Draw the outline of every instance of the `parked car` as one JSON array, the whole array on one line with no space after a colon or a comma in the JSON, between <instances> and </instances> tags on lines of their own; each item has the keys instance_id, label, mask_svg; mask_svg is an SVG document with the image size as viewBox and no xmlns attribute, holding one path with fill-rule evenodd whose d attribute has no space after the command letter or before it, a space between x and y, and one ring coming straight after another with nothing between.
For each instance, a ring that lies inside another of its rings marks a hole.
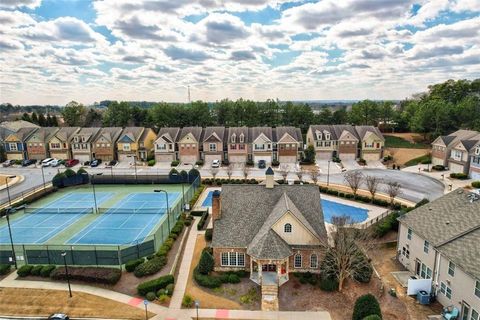
<instances>
[{"instance_id":1,"label":"parked car","mask_svg":"<svg viewBox=\"0 0 480 320\"><path fill-rule=\"evenodd\" d=\"M50 162L50 166L52 167L56 167L60 165L61 164L63 164L63 160L55 159L54 159Z\"/></svg>"},{"instance_id":2,"label":"parked car","mask_svg":"<svg viewBox=\"0 0 480 320\"><path fill-rule=\"evenodd\" d=\"M263 169L267 168L266 167L266 161L264 160L259 160L258 164L258 168Z\"/></svg>"},{"instance_id":3,"label":"parked car","mask_svg":"<svg viewBox=\"0 0 480 320\"><path fill-rule=\"evenodd\" d=\"M70 159L66 161L65 164L66 167L72 167L79 163L79 160L75 159Z\"/></svg>"},{"instance_id":4,"label":"parked car","mask_svg":"<svg viewBox=\"0 0 480 320\"><path fill-rule=\"evenodd\" d=\"M212 161L211 167L214 168L219 168L220 166L220 161L216 159Z\"/></svg>"},{"instance_id":5,"label":"parked car","mask_svg":"<svg viewBox=\"0 0 480 320\"><path fill-rule=\"evenodd\" d=\"M3 165L1 166L5 167L9 167L13 165L14 163L15 165L15 160L7 160L1 164Z\"/></svg>"},{"instance_id":6,"label":"parked car","mask_svg":"<svg viewBox=\"0 0 480 320\"><path fill-rule=\"evenodd\" d=\"M31 159L27 159L22 161L22 166L25 167L29 166L36 163L37 161L38 160Z\"/></svg>"},{"instance_id":7,"label":"parked car","mask_svg":"<svg viewBox=\"0 0 480 320\"><path fill-rule=\"evenodd\" d=\"M100 165L102 163L100 159L95 159L91 161L90 166L92 167L96 167Z\"/></svg>"},{"instance_id":8,"label":"parked car","mask_svg":"<svg viewBox=\"0 0 480 320\"><path fill-rule=\"evenodd\" d=\"M110 168L113 167L118 163L117 160L112 160L106 164L106 168Z\"/></svg>"},{"instance_id":9,"label":"parked car","mask_svg":"<svg viewBox=\"0 0 480 320\"><path fill-rule=\"evenodd\" d=\"M53 161L57 159L49 158L44 159L41 163L42 167L46 167L50 166Z\"/></svg>"},{"instance_id":10,"label":"parked car","mask_svg":"<svg viewBox=\"0 0 480 320\"><path fill-rule=\"evenodd\" d=\"M70 319L68 315L60 313L56 313L58 314L53 314L48 317L48 320L68 320Z\"/></svg>"}]
</instances>

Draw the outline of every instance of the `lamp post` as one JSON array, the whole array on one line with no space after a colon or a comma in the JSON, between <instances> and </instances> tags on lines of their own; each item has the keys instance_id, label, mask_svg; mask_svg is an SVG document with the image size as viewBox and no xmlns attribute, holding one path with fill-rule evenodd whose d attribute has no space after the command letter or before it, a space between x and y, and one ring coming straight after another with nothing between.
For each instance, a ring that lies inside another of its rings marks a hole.
<instances>
[{"instance_id":1,"label":"lamp post","mask_svg":"<svg viewBox=\"0 0 480 320\"><path fill-rule=\"evenodd\" d=\"M10 175L12 176L7 176L5 180L6 184L7 195L8 197L9 206L11 207L11 199L9 190L8 179L12 179L16 177L16 175Z\"/></svg>"},{"instance_id":2,"label":"lamp post","mask_svg":"<svg viewBox=\"0 0 480 320\"><path fill-rule=\"evenodd\" d=\"M66 260L66 254L67 254L64 250L61 254L62 258L63 257L65 269L67 282L68 283L69 293L70 298L72 298L72 294L70 282L68 268Z\"/></svg>"},{"instance_id":3,"label":"lamp post","mask_svg":"<svg viewBox=\"0 0 480 320\"><path fill-rule=\"evenodd\" d=\"M182 178L182 184L181 182L182 188L182 209L185 210L185 197L184 190L183 175ZM177 176L181 176L177 173L173 173L172 176L179 177ZM188 176L188 173L187 174Z\"/></svg>"},{"instance_id":4,"label":"lamp post","mask_svg":"<svg viewBox=\"0 0 480 320\"><path fill-rule=\"evenodd\" d=\"M46 187L45 178L43 165L41 165L41 169L43 182L43 188L45 189Z\"/></svg>"},{"instance_id":5,"label":"lamp post","mask_svg":"<svg viewBox=\"0 0 480 320\"><path fill-rule=\"evenodd\" d=\"M133 158L134 162L134 166L135 178L136 184L138 184L137 171L136 163L137 157L136 155L132 155L128 157Z\"/></svg>"},{"instance_id":6,"label":"lamp post","mask_svg":"<svg viewBox=\"0 0 480 320\"><path fill-rule=\"evenodd\" d=\"M145 307L145 319L148 320L148 311L147 306L149 302L148 300L144 300L143 302Z\"/></svg>"},{"instance_id":7,"label":"lamp post","mask_svg":"<svg viewBox=\"0 0 480 320\"><path fill-rule=\"evenodd\" d=\"M6 209L6 213L5 217L6 217L9 234L10 241L12 253L12 257L14 264L16 270L18 268L17 263L15 250L14 248L13 237L10 223L9 216L11 213L16 211L16 209L24 208L25 207L24 205L17 208L14 208L10 207Z\"/></svg>"},{"instance_id":8,"label":"lamp post","mask_svg":"<svg viewBox=\"0 0 480 320\"><path fill-rule=\"evenodd\" d=\"M93 192L94 201L95 209L95 213L98 213L98 208L96 196L96 193L94 180L94 176L98 176L104 174L102 173L91 174L92 181L91 181ZM89 176L89 174L87 173L82 173L82 175L86 175Z\"/></svg>"},{"instance_id":9,"label":"lamp post","mask_svg":"<svg viewBox=\"0 0 480 320\"><path fill-rule=\"evenodd\" d=\"M153 191L159 193L164 192L166 196L167 213L167 223L169 232L171 231L170 226L170 212L168 199L168 195L167 191L158 189Z\"/></svg>"},{"instance_id":10,"label":"lamp post","mask_svg":"<svg viewBox=\"0 0 480 320\"><path fill-rule=\"evenodd\" d=\"M199 318L199 309L200 303L197 299L195 302L196 314L196 319L198 320Z\"/></svg>"},{"instance_id":11,"label":"lamp post","mask_svg":"<svg viewBox=\"0 0 480 320\"><path fill-rule=\"evenodd\" d=\"M329 185L329 178L330 166L330 162L332 161L328 160L328 164L327 175L327 188Z\"/></svg>"}]
</instances>

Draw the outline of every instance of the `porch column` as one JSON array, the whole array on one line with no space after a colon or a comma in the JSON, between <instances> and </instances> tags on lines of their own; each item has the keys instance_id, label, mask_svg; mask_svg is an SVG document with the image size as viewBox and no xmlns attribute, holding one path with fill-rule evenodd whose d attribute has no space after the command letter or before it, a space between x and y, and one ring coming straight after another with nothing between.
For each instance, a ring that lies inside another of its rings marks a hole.
<instances>
[{"instance_id":1,"label":"porch column","mask_svg":"<svg viewBox=\"0 0 480 320\"><path fill-rule=\"evenodd\" d=\"M258 277L258 281L261 285L262 281L262 266L261 262L257 260Z\"/></svg>"},{"instance_id":2,"label":"porch column","mask_svg":"<svg viewBox=\"0 0 480 320\"><path fill-rule=\"evenodd\" d=\"M281 267L283 263L283 261L279 261L281 262L277 262L277 285L280 285L280 280L282 275L281 272Z\"/></svg>"},{"instance_id":3,"label":"porch column","mask_svg":"<svg viewBox=\"0 0 480 320\"><path fill-rule=\"evenodd\" d=\"M252 275L253 271L253 259L254 258L250 257L250 272Z\"/></svg>"}]
</instances>

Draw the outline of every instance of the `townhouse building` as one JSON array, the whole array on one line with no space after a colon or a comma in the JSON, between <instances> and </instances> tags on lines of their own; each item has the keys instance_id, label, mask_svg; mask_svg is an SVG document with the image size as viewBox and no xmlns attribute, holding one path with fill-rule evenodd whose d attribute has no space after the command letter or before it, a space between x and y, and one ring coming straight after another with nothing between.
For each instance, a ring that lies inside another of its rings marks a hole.
<instances>
[{"instance_id":1,"label":"townhouse building","mask_svg":"<svg viewBox=\"0 0 480 320\"><path fill-rule=\"evenodd\" d=\"M271 164L273 160L277 161L277 154L274 150L274 140L273 131L271 127L250 127L249 130L249 135L251 142L251 152L248 157L248 158L256 164L261 160L265 161L267 166Z\"/></svg>"},{"instance_id":2,"label":"townhouse building","mask_svg":"<svg viewBox=\"0 0 480 320\"><path fill-rule=\"evenodd\" d=\"M377 127L369 126L355 126L355 130L357 133L360 140L360 158L361 158L367 161L375 161L381 159L383 156L383 152L385 140L379 129Z\"/></svg>"},{"instance_id":3,"label":"townhouse building","mask_svg":"<svg viewBox=\"0 0 480 320\"><path fill-rule=\"evenodd\" d=\"M460 140L453 144L451 149L450 156L448 159L448 166L450 171L454 173L460 173L469 174L470 164L476 148L475 147L480 141L480 133L474 136L473 136L466 140Z\"/></svg>"},{"instance_id":4,"label":"townhouse building","mask_svg":"<svg viewBox=\"0 0 480 320\"><path fill-rule=\"evenodd\" d=\"M100 131L96 138L93 141L93 153L95 154L95 158L100 159L103 161L109 161L117 159L117 154L116 143L122 131L122 127L103 127Z\"/></svg>"},{"instance_id":5,"label":"townhouse building","mask_svg":"<svg viewBox=\"0 0 480 320\"><path fill-rule=\"evenodd\" d=\"M480 247L477 243L480 239L480 194L459 188L441 197L410 212L399 218L399 229L397 247L397 257L400 263L418 278L432 279L432 290L443 307L453 305L460 310L460 319L478 319L480 312Z\"/></svg>"},{"instance_id":6,"label":"townhouse building","mask_svg":"<svg viewBox=\"0 0 480 320\"><path fill-rule=\"evenodd\" d=\"M15 132L11 132L7 134L5 138L3 143L6 156L8 160L23 160L28 159L27 146L26 140L38 129L34 127L24 127L19 129Z\"/></svg>"},{"instance_id":7,"label":"townhouse building","mask_svg":"<svg viewBox=\"0 0 480 320\"><path fill-rule=\"evenodd\" d=\"M74 133L71 145L72 147L72 158L79 160L81 162L91 161L96 158L96 156L93 151L93 143L100 132L101 128L81 128L80 130Z\"/></svg>"},{"instance_id":8,"label":"townhouse building","mask_svg":"<svg viewBox=\"0 0 480 320\"><path fill-rule=\"evenodd\" d=\"M63 159L61 160L73 159L72 150L72 141L76 132L80 131L80 127L62 127L52 136L48 142L48 146L50 153L51 158Z\"/></svg>"},{"instance_id":9,"label":"townhouse building","mask_svg":"<svg viewBox=\"0 0 480 320\"><path fill-rule=\"evenodd\" d=\"M461 140L469 140L473 137L479 134L479 132L469 130L465 130L461 129L454 132L446 136L440 136L435 139L432 143L432 165L441 165L447 167L448 165L448 161L451 156L451 151L453 147Z\"/></svg>"},{"instance_id":10,"label":"townhouse building","mask_svg":"<svg viewBox=\"0 0 480 320\"><path fill-rule=\"evenodd\" d=\"M227 129L227 137L226 141L227 149L227 159L230 163L237 164L245 164L249 159L250 149L251 151L249 133L248 127L231 127Z\"/></svg>"},{"instance_id":11,"label":"townhouse building","mask_svg":"<svg viewBox=\"0 0 480 320\"><path fill-rule=\"evenodd\" d=\"M200 146L202 139L203 128L199 127L185 127L181 130L178 142L178 149L179 159L182 163L187 164L195 164L200 158Z\"/></svg>"},{"instance_id":12,"label":"townhouse building","mask_svg":"<svg viewBox=\"0 0 480 320\"><path fill-rule=\"evenodd\" d=\"M301 160L301 156L303 151L303 140L300 128L286 127L276 127L274 130L275 134L274 135L275 139L274 144L274 150L277 154L276 158L279 160L280 165L285 164L294 164Z\"/></svg>"},{"instance_id":13,"label":"townhouse building","mask_svg":"<svg viewBox=\"0 0 480 320\"><path fill-rule=\"evenodd\" d=\"M181 129L177 127L169 128L164 128L160 129L155 141L155 158L156 162L170 163L171 161L178 160L177 142Z\"/></svg>"},{"instance_id":14,"label":"townhouse building","mask_svg":"<svg viewBox=\"0 0 480 320\"><path fill-rule=\"evenodd\" d=\"M59 128L53 127L41 127L36 130L26 141L28 159L42 160L50 157L49 142L52 137L58 132Z\"/></svg>"},{"instance_id":15,"label":"townhouse building","mask_svg":"<svg viewBox=\"0 0 480 320\"><path fill-rule=\"evenodd\" d=\"M480 181L480 141L475 144L475 145L472 149L472 155L470 163L469 175L472 179Z\"/></svg>"},{"instance_id":16,"label":"townhouse building","mask_svg":"<svg viewBox=\"0 0 480 320\"><path fill-rule=\"evenodd\" d=\"M154 143L156 138L156 134L153 130L149 128L139 127L127 127L123 129L117 142L117 147L118 159L121 161L130 161L132 162L138 160L145 161L154 154Z\"/></svg>"},{"instance_id":17,"label":"townhouse building","mask_svg":"<svg viewBox=\"0 0 480 320\"><path fill-rule=\"evenodd\" d=\"M211 164L215 159L221 162L228 157L228 152L224 151L224 145L225 131L225 127L206 127L203 134L201 150L201 157L207 165Z\"/></svg>"}]
</instances>

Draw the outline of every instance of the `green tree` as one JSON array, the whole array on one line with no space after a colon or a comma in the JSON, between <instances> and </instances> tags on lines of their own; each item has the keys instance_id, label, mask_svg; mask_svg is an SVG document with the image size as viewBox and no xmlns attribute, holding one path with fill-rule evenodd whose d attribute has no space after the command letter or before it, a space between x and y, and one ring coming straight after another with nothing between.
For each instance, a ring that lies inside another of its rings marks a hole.
<instances>
[{"instance_id":1,"label":"green tree","mask_svg":"<svg viewBox=\"0 0 480 320\"><path fill-rule=\"evenodd\" d=\"M356 125L378 125L379 111L378 103L370 100L364 100L353 104L349 117L350 122Z\"/></svg>"},{"instance_id":2,"label":"green tree","mask_svg":"<svg viewBox=\"0 0 480 320\"><path fill-rule=\"evenodd\" d=\"M315 163L315 151L314 146L310 144L311 145L308 145L304 152L304 161L310 163Z\"/></svg>"},{"instance_id":3,"label":"green tree","mask_svg":"<svg viewBox=\"0 0 480 320\"><path fill-rule=\"evenodd\" d=\"M31 122L31 119L28 113L24 112L21 118L21 119L25 121Z\"/></svg>"},{"instance_id":4,"label":"green tree","mask_svg":"<svg viewBox=\"0 0 480 320\"><path fill-rule=\"evenodd\" d=\"M65 122L67 126L83 126L85 123L85 119L87 112L86 108L81 104L78 103L74 101L70 101L64 108L61 113Z\"/></svg>"},{"instance_id":5,"label":"green tree","mask_svg":"<svg viewBox=\"0 0 480 320\"><path fill-rule=\"evenodd\" d=\"M58 127L58 120L56 115L52 115L51 118L51 126L54 127Z\"/></svg>"},{"instance_id":6,"label":"green tree","mask_svg":"<svg viewBox=\"0 0 480 320\"><path fill-rule=\"evenodd\" d=\"M33 111L31 118L31 122L32 122L36 124L38 124L38 116L35 111L34 113Z\"/></svg>"},{"instance_id":7,"label":"green tree","mask_svg":"<svg viewBox=\"0 0 480 320\"><path fill-rule=\"evenodd\" d=\"M43 127L47 126L47 121L43 113L40 113L38 117L38 122L39 126Z\"/></svg>"},{"instance_id":8,"label":"green tree","mask_svg":"<svg viewBox=\"0 0 480 320\"><path fill-rule=\"evenodd\" d=\"M345 108L341 108L333 112L332 119L332 124L346 124L348 119L348 114Z\"/></svg>"},{"instance_id":9,"label":"green tree","mask_svg":"<svg viewBox=\"0 0 480 320\"><path fill-rule=\"evenodd\" d=\"M101 126L102 124L102 115L96 110L92 108L89 108L85 118L84 126L90 127Z\"/></svg>"},{"instance_id":10,"label":"green tree","mask_svg":"<svg viewBox=\"0 0 480 320\"><path fill-rule=\"evenodd\" d=\"M212 270L213 272L214 264L214 259L212 255L206 250L204 250L201 255L200 260L197 267L198 272L204 275L208 275Z\"/></svg>"}]
</instances>

